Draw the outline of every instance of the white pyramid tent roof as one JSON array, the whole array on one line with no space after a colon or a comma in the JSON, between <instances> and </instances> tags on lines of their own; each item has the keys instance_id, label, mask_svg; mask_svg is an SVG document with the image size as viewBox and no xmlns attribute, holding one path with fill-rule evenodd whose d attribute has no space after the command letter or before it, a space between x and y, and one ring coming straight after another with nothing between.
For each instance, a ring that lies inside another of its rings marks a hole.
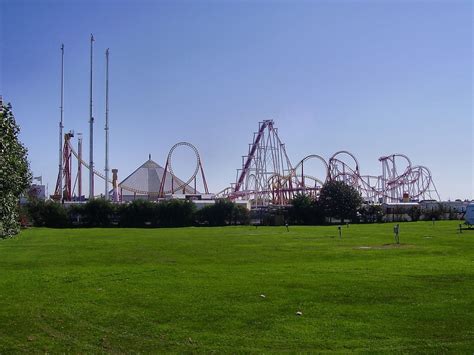
<instances>
[{"instance_id":1,"label":"white pyramid tent roof","mask_svg":"<svg viewBox=\"0 0 474 355\"><path fill-rule=\"evenodd\" d=\"M159 193L161 182L165 169L154 161L150 159L135 170L135 171L117 185L122 192L122 199L127 196L145 196L152 195L156 197ZM163 193L165 194L176 193L186 193L190 194L195 193L194 189L189 186L184 186L184 181L174 176L167 170ZM175 189L182 186L179 190ZM200 193L197 190L196 193Z\"/></svg>"}]
</instances>

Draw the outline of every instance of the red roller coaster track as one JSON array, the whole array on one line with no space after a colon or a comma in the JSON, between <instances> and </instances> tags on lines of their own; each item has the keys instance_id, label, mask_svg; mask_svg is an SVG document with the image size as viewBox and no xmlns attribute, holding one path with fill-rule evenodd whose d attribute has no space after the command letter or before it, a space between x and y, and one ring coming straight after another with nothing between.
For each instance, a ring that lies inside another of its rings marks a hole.
<instances>
[{"instance_id":1,"label":"red roller coaster track","mask_svg":"<svg viewBox=\"0 0 474 355\"><path fill-rule=\"evenodd\" d=\"M426 166L413 166L409 158L402 154L393 154L379 158L382 165L382 174L377 176L367 175L361 175L359 161L350 151L338 151L327 161L319 155L312 154L305 157L293 168L285 149L272 120L267 120L260 123L258 131L254 135L253 141L249 146L249 152L244 158L242 168L238 170L236 182L216 195L233 199L242 198L251 200L254 206L273 204L278 205L285 205L298 193L308 194L317 198L322 185L329 180L342 181L356 188L367 202L398 202L403 200L440 199L430 171ZM323 164L323 176L317 177L307 174L303 165L313 159Z\"/></svg>"}]
</instances>

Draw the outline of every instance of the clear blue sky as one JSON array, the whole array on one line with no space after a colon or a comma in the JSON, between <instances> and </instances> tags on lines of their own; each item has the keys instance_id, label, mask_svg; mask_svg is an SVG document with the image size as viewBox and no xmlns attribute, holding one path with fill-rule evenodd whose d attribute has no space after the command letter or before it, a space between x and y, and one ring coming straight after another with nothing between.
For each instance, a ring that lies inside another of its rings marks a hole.
<instances>
[{"instance_id":1,"label":"clear blue sky","mask_svg":"<svg viewBox=\"0 0 474 355\"><path fill-rule=\"evenodd\" d=\"M95 35L95 159L97 170L104 167L104 51L110 47L110 67L111 167L119 168L119 178L124 178L152 154L154 160L163 166L170 146L179 141L190 141L200 150L211 190L216 192L235 180L235 170L239 166L260 120L273 118L293 163L310 153L319 154L327 158L338 150L346 149L358 156L363 174L381 175L379 156L398 152L408 155L414 164L427 165L431 170L442 199L474 198L473 133L472 101L473 81L472 63L473 9L471 1L118 1L76 1L0 0L1 44L0 94L13 105L15 116L22 129L21 138L28 148L31 167L35 175L42 174L52 193L57 176L60 64L60 44L66 46L65 127L83 133L86 147L88 139L88 105L89 35ZM192 169L183 152L181 162L176 161L176 173L184 178ZM103 192L103 182L96 179L96 193ZM87 176L85 172L83 176L87 193Z\"/></svg>"}]
</instances>

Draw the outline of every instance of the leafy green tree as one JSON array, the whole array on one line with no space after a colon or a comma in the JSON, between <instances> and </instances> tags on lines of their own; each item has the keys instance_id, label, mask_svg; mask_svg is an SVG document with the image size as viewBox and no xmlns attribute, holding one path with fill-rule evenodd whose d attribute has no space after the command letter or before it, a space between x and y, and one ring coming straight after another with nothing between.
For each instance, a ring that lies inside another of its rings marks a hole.
<instances>
[{"instance_id":1,"label":"leafy green tree","mask_svg":"<svg viewBox=\"0 0 474 355\"><path fill-rule=\"evenodd\" d=\"M107 227L111 225L112 218L114 213L114 205L110 201L103 199L95 199L89 201L84 205L83 210L83 217L87 226L92 227Z\"/></svg>"},{"instance_id":2,"label":"leafy green tree","mask_svg":"<svg viewBox=\"0 0 474 355\"><path fill-rule=\"evenodd\" d=\"M156 203L151 202L146 200L136 200L128 204L120 205L119 214L120 226L125 227L137 227L156 226L158 223L158 209Z\"/></svg>"},{"instance_id":3,"label":"leafy green tree","mask_svg":"<svg viewBox=\"0 0 474 355\"><path fill-rule=\"evenodd\" d=\"M32 199L27 205L27 212L29 219L34 226L43 226L48 227L59 228L69 226L69 219L68 214L65 207L61 204L57 202L53 201L45 201L37 199Z\"/></svg>"},{"instance_id":4,"label":"leafy green tree","mask_svg":"<svg viewBox=\"0 0 474 355\"><path fill-rule=\"evenodd\" d=\"M232 218L233 222L236 226L238 224L242 225L249 224L250 220L250 214L248 209L244 206L236 204L235 203L232 212Z\"/></svg>"},{"instance_id":5,"label":"leafy green tree","mask_svg":"<svg viewBox=\"0 0 474 355\"><path fill-rule=\"evenodd\" d=\"M357 212L363 201L358 191L353 187L341 181L328 181L323 186L320 192L319 202L324 211L326 216L342 220L347 219L354 220L357 216Z\"/></svg>"},{"instance_id":6,"label":"leafy green tree","mask_svg":"<svg viewBox=\"0 0 474 355\"><path fill-rule=\"evenodd\" d=\"M20 228L19 219L19 198L21 193L24 192L31 182L31 175L27 158L27 150L19 140L18 135L20 130L15 120L10 103L7 106L2 104L0 108L0 238L8 237L18 233Z\"/></svg>"},{"instance_id":7,"label":"leafy green tree","mask_svg":"<svg viewBox=\"0 0 474 355\"><path fill-rule=\"evenodd\" d=\"M233 212L235 207L234 203L226 199L217 199L213 205L206 206L199 210L196 215L196 219L201 223L207 223L211 226L223 226L232 222L233 218Z\"/></svg>"},{"instance_id":8,"label":"leafy green tree","mask_svg":"<svg viewBox=\"0 0 474 355\"><path fill-rule=\"evenodd\" d=\"M303 194L297 194L291 201L291 207L289 211L290 221L292 224L311 225L316 225L324 223L324 212L321 207L320 203L315 199Z\"/></svg>"},{"instance_id":9,"label":"leafy green tree","mask_svg":"<svg viewBox=\"0 0 474 355\"><path fill-rule=\"evenodd\" d=\"M295 224L301 224L305 225L311 223L312 216L312 200L309 196L302 194L297 194L291 201L291 208L290 210L291 222Z\"/></svg>"},{"instance_id":10,"label":"leafy green tree","mask_svg":"<svg viewBox=\"0 0 474 355\"><path fill-rule=\"evenodd\" d=\"M188 226L192 225L194 221L195 207L194 203L190 201L174 200L168 201L163 201L159 203L157 207L158 223L159 226L170 227L179 227Z\"/></svg>"},{"instance_id":11,"label":"leafy green tree","mask_svg":"<svg viewBox=\"0 0 474 355\"><path fill-rule=\"evenodd\" d=\"M368 205L367 204L362 206L359 210L360 216L360 221L364 223L373 223L375 222L380 223L383 221L384 213L381 205L376 205L372 204Z\"/></svg>"},{"instance_id":12,"label":"leafy green tree","mask_svg":"<svg viewBox=\"0 0 474 355\"><path fill-rule=\"evenodd\" d=\"M410 208L409 212L410 218L411 216L411 221L417 221L419 220L421 215L421 211L419 207L418 206L414 206Z\"/></svg>"}]
</instances>

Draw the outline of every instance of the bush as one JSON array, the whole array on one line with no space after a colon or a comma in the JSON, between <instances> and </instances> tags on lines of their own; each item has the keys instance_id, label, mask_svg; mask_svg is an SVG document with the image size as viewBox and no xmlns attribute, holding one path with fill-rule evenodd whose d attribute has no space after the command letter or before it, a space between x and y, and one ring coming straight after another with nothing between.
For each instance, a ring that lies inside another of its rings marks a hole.
<instances>
[{"instance_id":1,"label":"bush","mask_svg":"<svg viewBox=\"0 0 474 355\"><path fill-rule=\"evenodd\" d=\"M29 222L35 226L44 227L60 228L69 226L70 224L67 211L66 211L65 207L58 202L52 201L35 200L28 203L26 207L26 211Z\"/></svg>"},{"instance_id":2,"label":"bush","mask_svg":"<svg viewBox=\"0 0 474 355\"><path fill-rule=\"evenodd\" d=\"M301 194L297 194L291 201L291 207L289 211L290 223L292 224L309 225L313 225L324 224L324 212L319 202L316 200L306 195Z\"/></svg>"},{"instance_id":3,"label":"bush","mask_svg":"<svg viewBox=\"0 0 474 355\"><path fill-rule=\"evenodd\" d=\"M440 204L436 207L427 208L424 212L424 219L425 221L438 220L442 219L443 215L445 212L443 206Z\"/></svg>"},{"instance_id":4,"label":"bush","mask_svg":"<svg viewBox=\"0 0 474 355\"><path fill-rule=\"evenodd\" d=\"M157 204L146 200L135 200L133 202L119 206L118 211L119 225L122 227L145 227L158 226L158 209Z\"/></svg>"},{"instance_id":5,"label":"bush","mask_svg":"<svg viewBox=\"0 0 474 355\"><path fill-rule=\"evenodd\" d=\"M157 225L167 227L178 227L189 226L193 225L194 221L195 206L193 202L188 201L176 200L170 200L168 201L163 201L157 204Z\"/></svg>"},{"instance_id":6,"label":"bush","mask_svg":"<svg viewBox=\"0 0 474 355\"><path fill-rule=\"evenodd\" d=\"M223 226L233 224L248 224L250 220L248 209L243 206L234 203L226 199L217 199L213 205L205 206L196 212L196 221L201 224L207 224L211 226Z\"/></svg>"},{"instance_id":7,"label":"bush","mask_svg":"<svg viewBox=\"0 0 474 355\"><path fill-rule=\"evenodd\" d=\"M27 157L27 150L19 140L20 129L15 120L10 103L7 105L0 104L0 238L10 237L18 233L20 228L19 204L18 201L21 193L25 191L30 183L31 179Z\"/></svg>"},{"instance_id":8,"label":"bush","mask_svg":"<svg viewBox=\"0 0 474 355\"><path fill-rule=\"evenodd\" d=\"M328 181L323 186L320 192L319 202L324 211L324 214L328 217L339 219L342 221L346 219L353 220L357 218L357 212L362 203L362 199L358 191L353 187L341 181Z\"/></svg>"},{"instance_id":9,"label":"bush","mask_svg":"<svg viewBox=\"0 0 474 355\"><path fill-rule=\"evenodd\" d=\"M82 217L84 221L84 225L90 227L109 227L114 216L113 215L115 210L114 206L110 201L103 199L95 199L87 202L82 208Z\"/></svg>"},{"instance_id":10,"label":"bush","mask_svg":"<svg viewBox=\"0 0 474 355\"><path fill-rule=\"evenodd\" d=\"M381 205L374 205L370 204L372 205L364 205L359 209L360 221L360 222L367 223L375 223L375 222L379 223L383 222L384 213Z\"/></svg>"},{"instance_id":11,"label":"bush","mask_svg":"<svg viewBox=\"0 0 474 355\"><path fill-rule=\"evenodd\" d=\"M234 225L246 225L250 223L250 215L249 211L245 206L234 204L234 207L232 211L232 220Z\"/></svg>"}]
</instances>

